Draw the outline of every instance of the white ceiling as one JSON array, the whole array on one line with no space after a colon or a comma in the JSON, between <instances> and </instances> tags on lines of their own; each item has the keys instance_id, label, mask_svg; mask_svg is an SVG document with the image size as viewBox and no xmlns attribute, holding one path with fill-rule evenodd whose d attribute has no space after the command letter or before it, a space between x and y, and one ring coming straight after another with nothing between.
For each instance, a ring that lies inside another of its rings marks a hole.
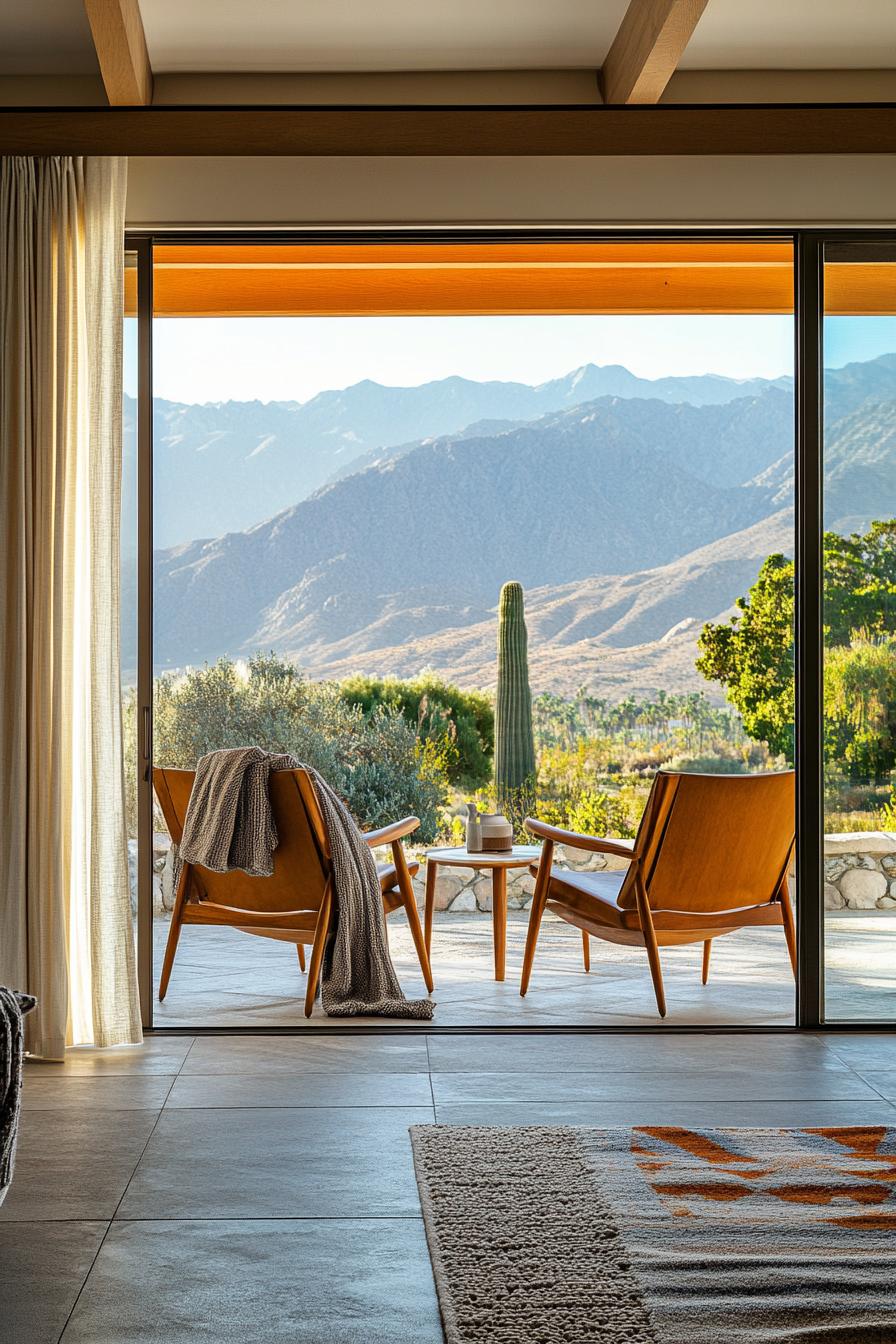
<instances>
[{"instance_id":1,"label":"white ceiling","mask_svg":"<svg viewBox=\"0 0 896 1344\"><path fill-rule=\"evenodd\" d=\"M328 72L597 68L617 31L628 0L253 0L140 0L151 64L156 72Z\"/></svg>"},{"instance_id":2,"label":"white ceiling","mask_svg":"<svg viewBox=\"0 0 896 1344\"><path fill-rule=\"evenodd\" d=\"M98 64L82 0L0 0L0 73L10 75L92 74L98 73Z\"/></svg>"},{"instance_id":3,"label":"white ceiling","mask_svg":"<svg viewBox=\"0 0 896 1344\"><path fill-rule=\"evenodd\" d=\"M326 72L521 69L594 69L600 66L627 7L627 0L253 0L140 0L152 65L157 72ZM896 0L710 0L680 65L685 69L879 68L896 66Z\"/></svg>"},{"instance_id":4,"label":"white ceiling","mask_svg":"<svg viewBox=\"0 0 896 1344\"><path fill-rule=\"evenodd\" d=\"M596 70L603 60L627 6L627 0L140 0L150 57L156 74L295 73L472 70ZM896 0L710 0L680 64L682 70L841 69L896 69ZM0 0L0 75L96 74L98 69L82 0Z\"/></svg>"},{"instance_id":5,"label":"white ceiling","mask_svg":"<svg viewBox=\"0 0 896 1344\"><path fill-rule=\"evenodd\" d=\"M876 69L896 67L896 0L710 0L680 62L680 69Z\"/></svg>"}]
</instances>

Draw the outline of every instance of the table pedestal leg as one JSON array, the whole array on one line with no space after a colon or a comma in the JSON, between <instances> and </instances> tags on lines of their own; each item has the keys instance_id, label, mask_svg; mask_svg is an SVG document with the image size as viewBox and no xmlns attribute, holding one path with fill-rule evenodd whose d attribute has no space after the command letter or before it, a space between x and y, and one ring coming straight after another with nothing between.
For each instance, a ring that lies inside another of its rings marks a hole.
<instances>
[{"instance_id":1,"label":"table pedestal leg","mask_svg":"<svg viewBox=\"0 0 896 1344\"><path fill-rule=\"evenodd\" d=\"M507 906L507 870L502 867L494 867L492 874L493 894L492 903L495 974L495 981L504 981L505 977Z\"/></svg>"},{"instance_id":2,"label":"table pedestal leg","mask_svg":"<svg viewBox=\"0 0 896 1344\"><path fill-rule=\"evenodd\" d=\"M424 927L424 937L427 956L431 958L431 944L437 870L438 864L434 861L427 858L426 865L425 894Z\"/></svg>"}]
</instances>

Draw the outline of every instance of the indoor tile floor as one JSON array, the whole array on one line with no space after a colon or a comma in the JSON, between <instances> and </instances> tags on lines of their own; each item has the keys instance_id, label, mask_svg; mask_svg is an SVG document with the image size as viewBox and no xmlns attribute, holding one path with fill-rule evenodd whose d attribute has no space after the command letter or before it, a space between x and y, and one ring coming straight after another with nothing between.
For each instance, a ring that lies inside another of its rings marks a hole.
<instances>
[{"instance_id":1,"label":"indoor tile floor","mask_svg":"<svg viewBox=\"0 0 896 1344\"><path fill-rule=\"evenodd\" d=\"M777 1125L896 1124L896 1034L701 1034L664 1031L637 1034L316 1034L312 1036L154 1036L140 1048L71 1051L65 1065L28 1065L16 1180L0 1212L0 1339L4 1344L287 1344L434 1344L442 1338L412 1165L407 1126L415 1123Z\"/></svg>"}]
</instances>

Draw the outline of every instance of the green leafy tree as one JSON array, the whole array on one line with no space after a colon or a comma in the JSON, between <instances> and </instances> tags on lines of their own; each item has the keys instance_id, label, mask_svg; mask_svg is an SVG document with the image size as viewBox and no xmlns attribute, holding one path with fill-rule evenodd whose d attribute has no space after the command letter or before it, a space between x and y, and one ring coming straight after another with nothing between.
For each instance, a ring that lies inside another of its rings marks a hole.
<instances>
[{"instance_id":1,"label":"green leafy tree","mask_svg":"<svg viewBox=\"0 0 896 1344\"><path fill-rule=\"evenodd\" d=\"M463 789L474 790L483 786L490 780L494 747L494 710L490 699L481 692L463 690L429 671L411 680L355 676L342 682L340 688L341 695L348 704L359 706L367 717L379 706L386 706L401 712L415 728L421 741L434 741L445 761L450 782Z\"/></svg>"},{"instance_id":2,"label":"green leafy tree","mask_svg":"<svg viewBox=\"0 0 896 1344\"><path fill-rule=\"evenodd\" d=\"M719 682L726 687L728 699L740 712L747 732L754 738L767 743L772 751L793 761L793 663L794 563L778 553L767 558L747 597L737 598L738 613L724 624L705 624L698 641L700 655L695 666L707 680Z\"/></svg>"},{"instance_id":3,"label":"green leafy tree","mask_svg":"<svg viewBox=\"0 0 896 1344\"><path fill-rule=\"evenodd\" d=\"M890 770L896 758L882 708L894 645L888 636L896 635L896 520L874 521L867 532L843 536L828 531L823 538L824 600L824 640L828 650L826 698L826 741L829 752L846 762L855 779ZM747 733L793 762L794 563L778 553L767 558L748 596L737 599L738 612L726 623L705 625L700 635L697 668L708 679L725 685L729 701L740 711ZM856 703L847 707L845 695L852 694Z\"/></svg>"},{"instance_id":4,"label":"green leafy tree","mask_svg":"<svg viewBox=\"0 0 896 1344\"><path fill-rule=\"evenodd\" d=\"M855 633L861 631L873 636L896 633L896 520L874 521L867 533L844 536L829 532L824 535L824 616L826 643L832 647L849 644Z\"/></svg>"},{"instance_id":5,"label":"green leafy tree","mask_svg":"<svg viewBox=\"0 0 896 1344\"><path fill-rule=\"evenodd\" d=\"M860 635L847 645L828 650L825 661L824 698L825 720L825 754L828 759L842 763L852 782L878 780L887 775L896 763L896 642L892 639L875 639Z\"/></svg>"}]
</instances>

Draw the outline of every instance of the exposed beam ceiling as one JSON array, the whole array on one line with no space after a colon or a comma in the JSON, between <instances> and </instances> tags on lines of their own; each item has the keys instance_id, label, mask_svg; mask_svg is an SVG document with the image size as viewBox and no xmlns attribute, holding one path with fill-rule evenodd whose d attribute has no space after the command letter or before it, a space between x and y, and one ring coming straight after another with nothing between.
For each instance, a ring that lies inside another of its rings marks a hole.
<instances>
[{"instance_id":1,"label":"exposed beam ceiling","mask_svg":"<svg viewBox=\"0 0 896 1344\"><path fill-rule=\"evenodd\" d=\"M135 105L150 105L153 93L153 76L148 54L138 0L83 0L109 104L114 106Z\"/></svg>"},{"instance_id":2,"label":"exposed beam ceiling","mask_svg":"<svg viewBox=\"0 0 896 1344\"><path fill-rule=\"evenodd\" d=\"M214 108L0 109L0 154L256 155L397 156L669 155L896 154L896 103L885 104L619 107L561 108L390 107Z\"/></svg>"},{"instance_id":3,"label":"exposed beam ceiling","mask_svg":"<svg viewBox=\"0 0 896 1344\"><path fill-rule=\"evenodd\" d=\"M658 102L677 66L709 0L630 0L629 6L604 62L599 78L604 100L607 104L653 104Z\"/></svg>"}]
</instances>

